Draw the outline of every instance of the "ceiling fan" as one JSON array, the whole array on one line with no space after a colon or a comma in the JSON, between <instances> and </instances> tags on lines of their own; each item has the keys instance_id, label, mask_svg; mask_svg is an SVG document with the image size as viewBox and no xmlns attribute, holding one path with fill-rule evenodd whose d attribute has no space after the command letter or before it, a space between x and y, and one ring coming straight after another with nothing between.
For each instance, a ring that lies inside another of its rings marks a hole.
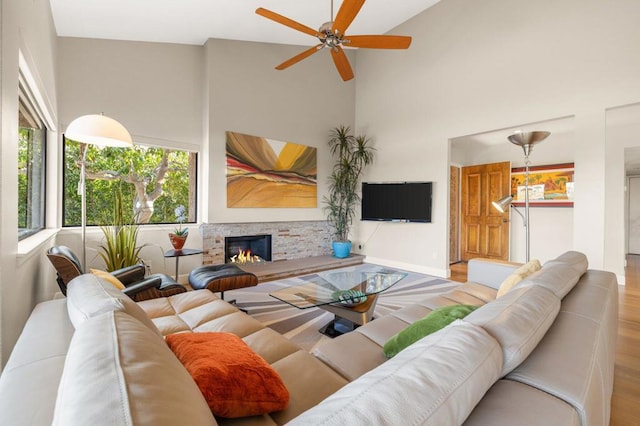
<instances>
[{"instance_id":1,"label":"ceiling fan","mask_svg":"<svg viewBox=\"0 0 640 426\"><path fill-rule=\"evenodd\" d=\"M344 0L337 14L333 20L333 0L331 6L331 14L332 20L323 24L317 31L293 20L263 8L256 9L257 14L291 28L318 38L321 43L291 58L275 67L278 70L283 70L312 55L325 47L329 48L336 67L343 80L348 81L355 76L342 46L362 48L395 49L407 49L411 43L411 37L407 36L385 35L364 35L346 36L346 31L364 4L365 0Z\"/></svg>"}]
</instances>

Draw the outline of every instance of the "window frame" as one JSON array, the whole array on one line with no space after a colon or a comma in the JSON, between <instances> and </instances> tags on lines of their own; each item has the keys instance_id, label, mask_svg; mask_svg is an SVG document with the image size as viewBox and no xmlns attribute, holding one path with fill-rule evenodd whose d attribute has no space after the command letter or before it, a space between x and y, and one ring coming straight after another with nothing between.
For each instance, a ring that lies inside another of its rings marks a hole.
<instances>
[{"instance_id":1,"label":"window frame","mask_svg":"<svg viewBox=\"0 0 640 426\"><path fill-rule=\"evenodd\" d=\"M193 191L194 195L193 206L193 211L189 210L189 215L193 220L188 219L182 224L189 225L193 225L198 223L199 211L199 204L198 200L199 188L199 161L201 153L197 150L149 143L137 143L134 145L145 147L163 149L167 149L175 151L179 151L190 154L194 154L193 176L190 177L194 185ZM68 140L63 133L62 142L62 149L60 162L62 173L62 189L67 187L67 175L65 171L67 167L67 158L66 151ZM66 212L67 206L64 189L61 192L61 226L64 228L70 228L79 227L81 224L66 224ZM175 220L171 222L140 223L137 225L145 227L173 225L177 225L180 223ZM95 228L100 227L100 225L86 223L87 228Z\"/></svg>"},{"instance_id":2,"label":"window frame","mask_svg":"<svg viewBox=\"0 0 640 426\"><path fill-rule=\"evenodd\" d=\"M38 209L39 220L36 226L28 223L24 229L20 227L20 219L18 214L18 241L21 241L40 232L46 228L47 218L47 195L48 184L47 177L48 149L47 151L49 127L32 89L22 69L20 69L18 83L18 129L21 129L19 116L23 115L28 119L38 122L41 134L40 147L41 153L40 168L38 172L40 180L39 191L40 193ZM18 210L22 200L18 196ZM33 191L28 191L27 197L29 197ZM18 144L20 143L18 134Z\"/></svg>"}]
</instances>

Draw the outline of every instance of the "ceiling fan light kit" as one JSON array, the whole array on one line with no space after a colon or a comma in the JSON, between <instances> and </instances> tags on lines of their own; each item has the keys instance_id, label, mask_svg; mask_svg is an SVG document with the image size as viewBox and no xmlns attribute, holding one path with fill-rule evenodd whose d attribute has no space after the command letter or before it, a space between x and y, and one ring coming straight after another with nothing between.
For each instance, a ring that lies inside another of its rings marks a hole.
<instances>
[{"instance_id":1,"label":"ceiling fan light kit","mask_svg":"<svg viewBox=\"0 0 640 426\"><path fill-rule=\"evenodd\" d=\"M317 38L321 43L312 47L276 66L276 70L283 70L310 56L325 47L329 48L336 68L344 81L351 80L354 76L352 68L342 47L390 49L406 49L410 46L412 38L408 36L386 35L366 35L346 36L346 32L366 0L344 0L334 20L333 17L333 1L331 5L332 20L321 25L318 31L298 22L263 8L256 9L256 14Z\"/></svg>"}]
</instances>

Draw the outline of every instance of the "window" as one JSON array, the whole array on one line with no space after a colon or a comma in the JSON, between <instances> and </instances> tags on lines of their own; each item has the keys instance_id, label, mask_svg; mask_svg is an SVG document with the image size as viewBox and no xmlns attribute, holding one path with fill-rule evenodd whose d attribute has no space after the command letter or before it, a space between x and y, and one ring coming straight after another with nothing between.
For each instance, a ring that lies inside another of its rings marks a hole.
<instances>
[{"instance_id":1,"label":"window","mask_svg":"<svg viewBox=\"0 0 640 426\"><path fill-rule=\"evenodd\" d=\"M63 226L79 226L81 222L81 196L77 193L81 161L85 157L86 178L87 225L113 224L115 191L123 191L124 210L131 213L129 220L141 224L153 223L157 224L177 222L175 211L178 206L185 206L187 222L196 222L196 199L197 153L165 148L136 145L132 148L99 147L92 145L87 145L66 139L64 143L64 167Z\"/></svg>"},{"instance_id":2,"label":"window","mask_svg":"<svg viewBox=\"0 0 640 426\"><path fill-rule=\"evenodd\" d=\"M44 228L45 224L45 149L47 129L39 114L30 92L21 77L19 87L19 111L18 154L18 236L20 240L35 233Z\"/></svg>"}]
</instances>

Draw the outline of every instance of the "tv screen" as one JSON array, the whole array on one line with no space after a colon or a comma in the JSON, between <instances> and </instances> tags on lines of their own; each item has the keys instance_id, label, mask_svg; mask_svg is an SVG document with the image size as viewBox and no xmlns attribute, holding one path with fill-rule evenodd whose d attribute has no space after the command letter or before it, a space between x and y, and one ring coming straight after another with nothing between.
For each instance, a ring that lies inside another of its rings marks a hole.
<instances>
[{"instance_id":1,"label":"tv screen","mask_svg":"<svg viewBox=\"0 0 640 426\"><path fill-rule=\"evenodd\" d=\"M385 221L426 222L431 222L432 186L432 182L408 182L386 183L364 183L362 185L362 220Z\"/></svg>"}]
</instances>

